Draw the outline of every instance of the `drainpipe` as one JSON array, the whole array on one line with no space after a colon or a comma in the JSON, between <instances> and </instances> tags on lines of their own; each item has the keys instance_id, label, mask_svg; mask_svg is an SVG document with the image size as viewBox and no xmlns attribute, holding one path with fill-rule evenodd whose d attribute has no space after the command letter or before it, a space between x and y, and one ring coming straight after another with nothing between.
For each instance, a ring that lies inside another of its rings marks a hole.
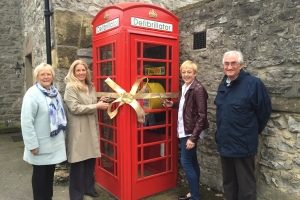
<instances>
[{"instance_id":1,"label":"drainpipe","mask_svg":"<svg viewBox=\"0 0 300 200\"><path fill-rule=\"evenodd\" d=\"M50 18L52 14L52 13L49 8L49 0L45 0L44 2L45 6L44 14L45 18L45 25L46 41L46 48L47 60L47 64L52 64L51 53L51 40L50 23Z\"/></svg>"}]
</instances>

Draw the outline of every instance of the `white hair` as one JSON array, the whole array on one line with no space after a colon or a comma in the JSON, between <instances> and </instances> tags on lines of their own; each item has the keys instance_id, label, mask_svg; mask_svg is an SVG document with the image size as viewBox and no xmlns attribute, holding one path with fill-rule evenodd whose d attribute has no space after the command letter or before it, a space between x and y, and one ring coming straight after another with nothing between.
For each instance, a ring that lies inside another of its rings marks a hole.
<instances>
[{"instance_id":1,"label":"white hair","mask_svg":"<svg viewBox=\"0 0 300 200\"><path fill-rule=\"evenodd\" d=\"M243 54L239 51L235 50L231 50L233 51L228 51L224 53L222 62L224 65L224 59L226 56L233 55L237 56L237 62L242 65L244 62L243 58Z\"/></svg>"},{"instance_id":2,"label":"white hair","mask_svg":"<svg viewBox=\"0 0 300 200\"><path fill-rule=\"evenodd\" d=\"M53 80L55 76L55 72L53 68L50 64L44 63L42 63L37 66L35 68L33 72L33 77L36 82L37 80L37 79L39 72L46 69L47 70L51 71L51 73L53 77Z\"/></svg>"}]
</instances>

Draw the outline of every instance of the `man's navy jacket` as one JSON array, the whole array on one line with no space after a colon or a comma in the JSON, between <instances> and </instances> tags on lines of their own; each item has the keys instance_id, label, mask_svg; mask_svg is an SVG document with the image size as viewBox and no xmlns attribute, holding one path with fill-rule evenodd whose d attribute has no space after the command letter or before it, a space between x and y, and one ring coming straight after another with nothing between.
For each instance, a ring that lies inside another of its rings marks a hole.
<instances>
[{"instance_id":1,"label":"man's navy jacket","mask_svg":"<svg viewBox=\"0 0 300 200\"><path fill-rule=\"evenodd\" d=\"M238 77L227 86L226 80L227 76L224 77L219 86L215 100L215 104L217 108L216 114L217 122L216 141L220 155L224 157L245 157L257 154L258 136L265 127L270 117L272 109L270 100L266 88L260 79L249 74L242 69L240 72Z\"/></svg>"}]
</instances>

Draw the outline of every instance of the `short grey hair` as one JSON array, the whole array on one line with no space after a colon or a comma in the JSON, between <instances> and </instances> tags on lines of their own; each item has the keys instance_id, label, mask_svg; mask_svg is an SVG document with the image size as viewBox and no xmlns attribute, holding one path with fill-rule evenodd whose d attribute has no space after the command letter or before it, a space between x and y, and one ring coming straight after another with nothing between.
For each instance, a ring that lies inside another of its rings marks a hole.
<instances>
[{"instance_id":1,"label":"short grey hair","mask_svg":"<svg viewBox=\"0 0 300 200\"><path fill-rule=\"evenodd\" d=\"M228 51L224 53L222 61L222 64L224 64L224 58L229 55L236 55L237 57L237 62L242 65L243 63L244 65L243 55L240 51L234 50L230 50L232 51Z\"/></svg>"},{"instance_id":2,"label":"short grey hair","mask_svg":"<svg viewBox=\"0 0 300 200\"><path fill-rule=\"evenodd\" d=\"M37 77L40 71L44 70L45 69L50 70L52 74L54 80L55 74L53 67L49 64L43 63L42 63L40 64L36 67L35 68L33 72L33 77L35 81L37 81Z\"/></svg>"}]
</instances>

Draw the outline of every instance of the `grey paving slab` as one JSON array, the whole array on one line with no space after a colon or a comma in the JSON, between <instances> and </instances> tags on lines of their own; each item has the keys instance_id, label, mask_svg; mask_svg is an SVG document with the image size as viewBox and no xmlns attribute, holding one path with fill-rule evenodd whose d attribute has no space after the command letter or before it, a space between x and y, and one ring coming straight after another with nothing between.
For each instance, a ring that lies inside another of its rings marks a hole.
<instances>
[{"instance_id":1,"label":"grey paving slab","mask_svg":"<svg viewBox=\"0 0 300 200\"><path fill-rule=\"evenodd\" d=\"M22 140L15 139L20 137L19 133L15 134L0 134L0 200L33 200L32 193L31 184L32 166L23 161L22 157L23 155L23 144ZM67 186L54 186L54 195L53 200L65 200L69 199L68 194Z\"/></svg>"},{"instance_id":2,"label":"grey paving slab","mask_svg":"<svg viewBox=\"0 0 300 200\"><path fill-rule=\"evenodd\" d=\"M23 155L23 141L21 140L20 133L14 133L12 134L0 134L0 200L32 200L31 178L32 172L32 166L23 161L22 157ZM175 188L175 189L164 192L145 199L143 200L177 200L177 195L186 190L183 188ZM68 184L64 185L54 185L54 193L53 200L69 200L68 189ZM98 198L94 198L94 200L114 200L116 199L107 192L96 185L96 188L100 195ZM205 190L205 188L201 188L201 192L204 194L202 200L222 200L222 198L216 196L213 192ZM93 198L86 196L83 200L93 200Z\"/></svg>"}]
</instances>

